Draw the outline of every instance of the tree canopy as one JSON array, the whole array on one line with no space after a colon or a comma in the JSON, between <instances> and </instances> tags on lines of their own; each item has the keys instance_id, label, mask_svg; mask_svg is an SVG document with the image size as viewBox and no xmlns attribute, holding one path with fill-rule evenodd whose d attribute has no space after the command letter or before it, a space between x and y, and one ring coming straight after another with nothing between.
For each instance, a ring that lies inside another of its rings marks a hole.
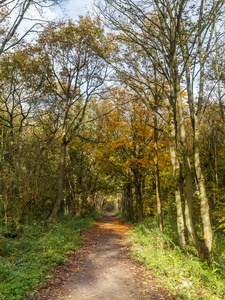
<instances>
[{"instance_id":1,"label":"tree canopy","mask_svg":"<svg viewBox=\"0 0 225 300\"><path fill-rule=\"evenodd\" d=\"M163 231L165 220L172 218L176 224L177 242L183 250L192 242L199 257L209 259L212 253L213 230L222 232L225 226L224 209L224 149L225 145L224 96L224 0L200 0L195 3L189 0L176 1L152 0L148 1L118 0L107 0L96 3L100 13L96 18L88 14L77 21L61 20L44 25L33 42L26 42L17 36L17 30L31 5L40 11L43 6L55 4L59 1L15 1L14 7L8 0L0 2L1 20L0 69L0 168L1 172L0 195L0 221L7 228L16 228L28 218L38 218L44 214L47 226L56 219L59 212L84 216L94 209L116 209L123 212L131 221L140 221L157 216L159 229ZM15 19L13 23L7 19L11 16Z\"/></svg>"}]
</instances>

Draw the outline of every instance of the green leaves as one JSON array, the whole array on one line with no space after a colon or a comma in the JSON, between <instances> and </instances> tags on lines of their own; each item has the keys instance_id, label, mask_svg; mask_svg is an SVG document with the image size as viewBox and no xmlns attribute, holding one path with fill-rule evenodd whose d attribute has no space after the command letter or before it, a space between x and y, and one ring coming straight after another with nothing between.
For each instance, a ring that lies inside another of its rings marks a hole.
<instances>
[{"instance_id":1,"label":"green leaves","mask_svg":"<svg viewBox=\"0 0 225 300\"><path fill-rule=\"evenodd\" d=\"M82 228L82 231L87 230L90 226L94 224L94 217L89 217L85 218L68 216L66 217L60 217L59 223L54 223L48 228L44 227L40 222L36 221L23 228L21 231L20 238L14 240L3 238L0 241L0 299L21 300L39 285L40 285L43 280L48 277L52 269L64 262L65 256L67 254L72 250L76 250L82 241L82 237L80 236L79 229Z\"/></svg>"}]
</instances>

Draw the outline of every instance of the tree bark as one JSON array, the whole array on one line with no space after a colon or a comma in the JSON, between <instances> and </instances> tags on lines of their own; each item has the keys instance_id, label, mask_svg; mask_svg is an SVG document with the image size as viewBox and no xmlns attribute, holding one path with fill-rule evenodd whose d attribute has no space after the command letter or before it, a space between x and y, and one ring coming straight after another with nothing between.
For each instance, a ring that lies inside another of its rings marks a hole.
<instances>
[{"instance_id":1,"label":"tree bark","mask_svg":"<svg viewBox=\"0 0 225 300\"><path fill-rule=\"evenodd\" d=\"M196 178L200 201L201 212L202 224L203 222L204 239L205 245L203 245L204 249L204 255L205 257L209 257L212 247L212 231L210 218L209 211L209 207L207 194L206 192L204 176L202 171L200 163L199 138L199 119L197 115L195 115L194 124L195 124L194 129L194 162Z\"/></svg>"},{"instance_id":2,"label":"tree bark","mask_svg":"<svg viewBox=\"0 0 225 300\"><path fill-rule=\"evenodd\" d=\"M203 224L204 236L204 242L200 241L195 230L191 232L188 227L188 229L191 235L197 249L198 253L200 257L208 258L210 254L211 250L212 242L212 232L210 219L209 214L209 209L208 200L206 192L205 185L204 176L202 172L200 163L199 136L199 117L201 109L201 105L203 100L203 83L204 79L203 70L203 65L201 69L200 80L200 88L199 93L198 108L196 113L194 107L194 99L193 91L191 87L190 69L189 62L187 62L186 67L186 74L188 97L188 101L190 112L190 118L192 123L194 144L193 143L194 159L194 163L195 175L197 184L197 188L199 195L201 206L201 216ZM187 203L187 209L192 204Z\"/></svg>"},{"instance_id":3,"label":"tree bark","mask_svg":"<svg viewBox=\"0 0 225 300\"><path fill-rule=\"evenodd\" d=\"M143 219L143 204L142 199L141 184L140 182L136 182L135 189L136 198L137 210L138 218L141 222Z\"/></svg>"},{"instance_id":4,"label":"tree bark","mask_svg":"<svg viewBox=\"0 0 225 300\"><path fill-rule=\"evenodd\" d=\"M223 123L223 133L225 137L225 122L224 109L224 105L222 101L221 88L221 76L218 63L219 58L218 55L218 38L216 34L216 50L215 63L215 67L217 83L217 88L219 104L220 112Z\"/></svg>"},{"instance_id":5,"label":"tree bark","mask_svg":"<svg viewBox=\"0 0 225 300\"><path fill-rule=\"evenodd\" d=\"M131 180L131 175L129 170L127 175L128 177L128 181L125 185L126 194L127 200L127 209L129 220L134 221L134 217L133 204L132 185Z\"/></svg>"},{"instance_id":6,"label":"tree bark","mask_svg":"<svg viewBox=\"0 0 225 300\"><path fill-rule=\"evenodd\" d=\"M127 186L127 190L128 206L128 210L129 220L134 221L133 203L132 188L131 182L130 184L129 182Z\"/></svg>"},{"instance_id":7,"label":"tree bark","mask_svg":"<svg viewBox=\"0 0 225 300\"><path fill-rule=\"evenodd\" d=\"M186 187L185 194L185 222L189 233L196 248L198 252L198 257L203 257L204 255L204 247L202 247L202 243L200 241L196 231L193 223L192 206L192 197L193 189L192 178L190 161L187 144L186 137L185 120L184 122L183 110L180 84L178 80L177 83L177 88L176 86L177 97L179 116L179 120L180 136L183 154L183 155L185 170Z\"/></svg>"},{"instance_id":8,"label":"tree bark","mask_svg":"<svg viewBox=\"0 0 225 300\"><path fill-rule=\"evenodd\" d=\"M163 231L163 221L162 208L161 199L160 180L159 172L158 157L158 129L157 131L158 124L157 115L155 111L154 113L154 164L155 174L156 190L157 206L158 222L158 226L161 231Z\"/></svg>"},{"instance_id":9,"label":"tree bark","mask_svg":"<svg viewBox=\"0 0 225 300\"><path fill-rule=\"evenodd\" d=\"M58 212L63 195L64 184L65 168L66 149L66 138L64 135L62 141L61 145L60 162L60 168L58 184L58 189L56 199L54 203L53 207L50 213L47 218L46 223L47 226L53 221L55 220Z\"/></svg>"},{"instance_id":10,"label":"tree bark","mask_svg":"<svg viewBox=\"0 0 225 300\"><path fill-rule=\"evenodd\" d=\"M182 186L183 186L182 182L180 164L178 159L177 146L177 139L175 119L174 114L177 113L173 110L176 108L172 108L170 103L169 109L170 111L170 121L169 119L170 125L170 152L171 160L173 171L173 175L175 183L175 195L177 214L177 225L178 239L178 243L181 248L183 248L186 246L185 233L185 224L183 211L182 202Z\"/></svg>"}]
</instances>

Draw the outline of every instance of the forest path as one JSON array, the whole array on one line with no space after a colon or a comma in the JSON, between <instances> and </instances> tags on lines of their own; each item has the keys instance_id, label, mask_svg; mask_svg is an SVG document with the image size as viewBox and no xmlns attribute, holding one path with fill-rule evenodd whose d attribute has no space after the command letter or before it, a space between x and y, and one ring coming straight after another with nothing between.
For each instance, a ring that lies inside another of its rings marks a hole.
<instances>
[{"instance_id":1,"label":"forest path","mask_svg":"<svg viewBox=\"0 0 225 300\"><path fill-rule=\"evenodd\" d=\"M160 282L154 278L154 274L143 265L132 260L129 250L129 246L124 235L132 227L110 214L98 221L94 227L83 234L84 242L77 251L70 254L64 264L57 269L54 276L45 285L33 300L49 299L47 300L61 300L65 299L80 300L86 299L101 300L112 300L116 299L123 300L152 299L156 300L165 299L174 299L169 296L164 288L160 287Z\"/></svg>"}]
</instances>

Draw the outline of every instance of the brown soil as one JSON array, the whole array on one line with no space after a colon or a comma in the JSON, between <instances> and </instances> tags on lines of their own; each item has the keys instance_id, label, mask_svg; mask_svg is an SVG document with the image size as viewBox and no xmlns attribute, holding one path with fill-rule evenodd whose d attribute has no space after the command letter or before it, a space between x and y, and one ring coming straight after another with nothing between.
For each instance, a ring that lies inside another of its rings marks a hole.
<instances>
[{"instance_id":1,"label":"brown soil","mask_svg":"<svg viewBox=\"0 0 225 300\"><path fill-rule=\"evenodd\" d=\"M129 245L124 235L132 227L111 215L103 217L92 229L83 234L84 242L77 251L70 254L65 263L56 270L52 278L48 280L44 286L37 293L32 299L37 300L45 299L50 300L61 300L65 299L80 300L86 299L101 300L112 300L116 299L125 300L131 299L135 300L140 299L165 299L169 300L173 299L162 286L162 284L155 278L153 273L140 263L134 262L129 251Z\"/></svg>"}]
</instances>

